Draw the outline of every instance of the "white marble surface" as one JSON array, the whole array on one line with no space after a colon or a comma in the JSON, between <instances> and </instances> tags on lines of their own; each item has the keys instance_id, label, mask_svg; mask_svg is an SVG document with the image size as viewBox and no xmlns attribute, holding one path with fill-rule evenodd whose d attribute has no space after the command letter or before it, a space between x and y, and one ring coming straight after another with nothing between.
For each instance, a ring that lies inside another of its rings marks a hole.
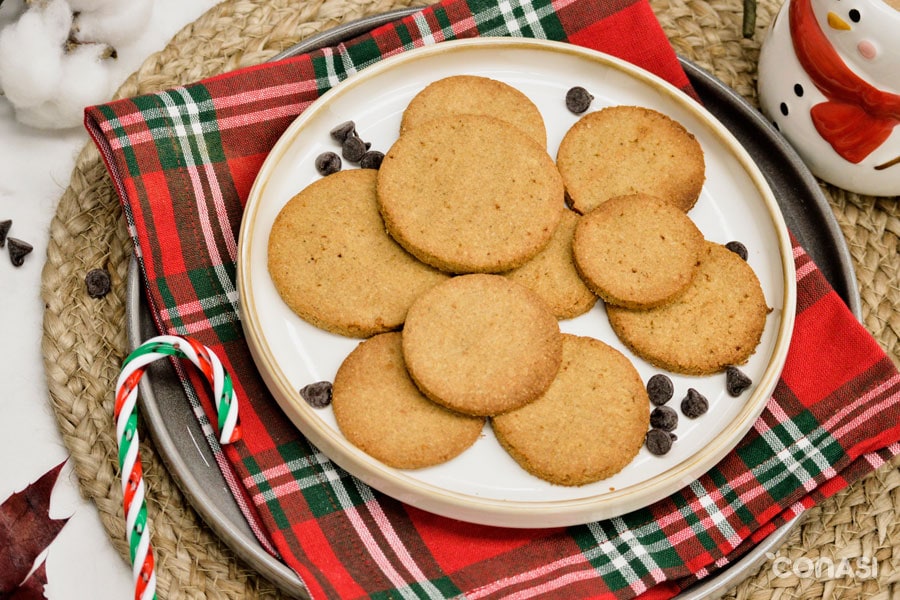
<instances>
[{"instance_id":1,"label":"white marble surface","mask_svg":"<svg viewBox=\"0 0 900 600\"><path fill-rule=\"evenodd\" d=\"M67 186L76 155L89 138L82 128L47 132L16 123L10 102L0 95L0 220L13 219L10 235L31 243L35 248L20 268L12 266L5 248L0 251L0 503L67 458L67 452L57 428L49 401L40 348L43 307L40 298L41 272L48 240L48 228L59 198ZM70 518L46 553L48 583L44 592L48 599L108 599L133 597L130 565L116 553L102 528L94 505L80 497L73 472L67 463L53 492L50 517ZM213 0L155 0L154 11L144 33L127 46L120 46L114 76L121 83L146 57L163 47L183 25L194 20L217 2Z\"/></svg>"}]
</instances>

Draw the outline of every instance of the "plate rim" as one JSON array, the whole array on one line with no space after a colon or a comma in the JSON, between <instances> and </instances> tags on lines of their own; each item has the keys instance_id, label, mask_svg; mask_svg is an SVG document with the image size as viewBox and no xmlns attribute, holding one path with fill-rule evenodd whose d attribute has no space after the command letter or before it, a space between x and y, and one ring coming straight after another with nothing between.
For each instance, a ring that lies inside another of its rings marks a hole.
<instances>
[{"instance_id":1,"label":"plate rim","mask_svg":"<svg viewBox=\"0 0 900 600\"><path fill-rule=\"evenodd\" d=\"M791 242L783 216L768 182L746 149L718 119L682 91L658 77L623 60L598 51L560 42L522 38L492 38L488 37L448 41L419 48L387 58L352 75L314 102L288 126L265 160L249 193L239 232L237 267L237 288L241 300L242 324L249 349L265 383L282 410L299 430L337 464L375 489L424 510L470 522L503 527L534 527L537 519L546 527L574 525L617 516L646 506L677 491L722 459L750 429L764 407L781 374L793 329L796 305L796 282ZM461 493L414 479L401 470L388 467L343 440L316 415L313 409L301 402L278 365L255 315L254 291L249 284L250 240L254 222L269 176L300 130L335 96L371 80L396 65L426 59L433 55L486 47L507 47L546 50L585 57L620 71L660 91L695 115L726 144L754 184L769 216L778 244L782 274L781 322L762 378L736 418L715 437L700 461L693 456L647 482L605 494L600 501L597 496L575 499L523 502L480 497ZM610 504L627 503L628 510L610 509Z\"/></svg>"}]
</instances>

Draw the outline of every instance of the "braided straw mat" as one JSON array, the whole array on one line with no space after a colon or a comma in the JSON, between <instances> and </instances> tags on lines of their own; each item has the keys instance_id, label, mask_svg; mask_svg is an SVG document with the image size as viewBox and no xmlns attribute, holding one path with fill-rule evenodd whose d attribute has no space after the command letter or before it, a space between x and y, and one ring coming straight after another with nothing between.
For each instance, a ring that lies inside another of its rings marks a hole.
<instances>
[{"instance_id":1,"label":"braided straw mat","mask_svg":"<svg viewBox=\"0 0 900 600\"><path fill-rule=\"evenodd\" d=\"M90 142L83 148L51 224L50 243L42 277L45 310L43 351L51 401L84 495L95 503L113 545L127 559L112 412L115 381L127 350L124 307L127 268L131 249L118 201L97 149ZM770 560L726 596L731 599L900 598L900 460L886 466L808 513L801 526L795 528L779 555L791 559L878 557L878 577L872 580L805 578L773 569ZM152 56L118 89L117 98L149 93L264 61L306 37L344 22L413 4L408 0L225 0L179 32L162 51ZM163 598L280 598L284 594L245 565L200 520L163 466L150 439L141 448L149 493L148 505L157 557L158 591ZM864 324L896 362L900 363L900 254L900 205L896 199L866 197L823 187L850 247L862 298ZM760 42L782 0L758 0L757 31L751 40L741 36L741 0L650 0L677 52L708 70L755 104L756 67ZM98 301L83 293L85 273L95 267L106 267L113 279L113 291Z\"/></svg>"}]
</instances>

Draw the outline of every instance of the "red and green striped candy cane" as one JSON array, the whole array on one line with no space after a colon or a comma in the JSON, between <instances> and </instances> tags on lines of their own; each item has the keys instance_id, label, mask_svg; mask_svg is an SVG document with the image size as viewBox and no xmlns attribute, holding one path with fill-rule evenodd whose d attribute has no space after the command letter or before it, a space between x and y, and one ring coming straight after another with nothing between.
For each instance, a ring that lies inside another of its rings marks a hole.
<instances>
[{"instance_id":1,"label":"red and green striped candy cane","mask_svg":"<svg viewBox=\"0 0 900 600\"><path fill-rule=\"evenodd\" d=\"M125 360L116 384L114 413L118 446L118 460L121 474L127 539L133 569L135 600L148 600L156 597L156 579L153 554L148 527L146 501L139 447L137 404L138 384L148 365L155 360L172 357L190 360L203 374L212 387L217 411L217 421L220 443L229 444L241 438L238 422L238 401L229 375L213 351L191 338L167 335L162 335L147 340L132 352Z\"/></svg>"}]
</instances>

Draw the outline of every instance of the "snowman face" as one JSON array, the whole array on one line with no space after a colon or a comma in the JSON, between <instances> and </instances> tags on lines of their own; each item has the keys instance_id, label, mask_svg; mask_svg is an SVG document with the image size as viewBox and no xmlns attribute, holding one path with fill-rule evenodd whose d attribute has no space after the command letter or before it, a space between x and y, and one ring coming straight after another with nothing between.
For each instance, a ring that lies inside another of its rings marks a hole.
<instances>
[{"instance_id":1,"label":"snowman face","mask_svg":"<svg viewBox=\"0 0 900 600\"><path fill-rule=\"evenodd\" d=\"M900 61L900 44L897 39L897 33L900 29L900 0L818 0L813 2L813 9L817 20L823 31L846 64L864 80L885 91L900 92L900 82L898 76L898 65Z\"/></svg>"},{"instance_id":2,"label":"snowman face","mask_svg":"<svg viewBox=\"0 0 900 600\"><path fill-rule=\"evenodd\" d=\"M895 196L900 194L900 119L898 113L900 90L900 10L880 0L786 0L772 24L760 51L758 86L760 108L792 145L816 176L846 190L877 196ZM808 62L818 49L828 58L828 50L834 47L844 64L825 63L825 69L808 72L800 62L788 12L796 11L797 21L814 19L821 37L808 26L816 43L804 46ZM857 89L856 77L869 82L868 93L855 98L847 91ZM867 58L863 54L871 54L864 45L862 54L858 45L865 40L877 41L874 56ZM886 138L880 138L886 127L890 129Z\"/></svg>"}]
</instances>

